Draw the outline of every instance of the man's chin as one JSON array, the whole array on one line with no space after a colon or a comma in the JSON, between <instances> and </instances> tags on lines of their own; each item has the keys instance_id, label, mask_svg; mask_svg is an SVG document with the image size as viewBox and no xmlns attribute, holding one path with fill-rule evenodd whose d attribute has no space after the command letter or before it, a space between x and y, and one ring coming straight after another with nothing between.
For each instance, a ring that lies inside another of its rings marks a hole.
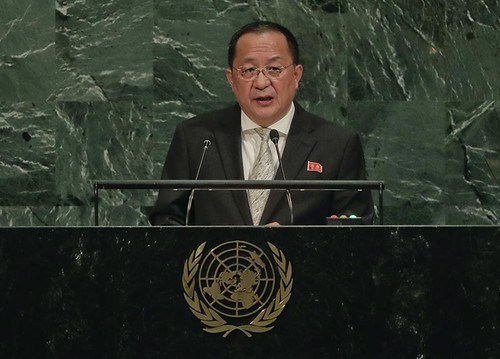
<instances>
[{"instance_id":1,"label":"man's chin","mask_svg":"<svg viewBox=\"0 0 500 359\"><path fill-rule=\"evenodd\" d=\"M252 112L251 112L253 116L250 118L254 121L264 127L263 122L267 126L273 123L278 121L282 116L280 117L275 108L269 107L259 107L255 108L255 106Z\"/></svg>"}]
</instances>

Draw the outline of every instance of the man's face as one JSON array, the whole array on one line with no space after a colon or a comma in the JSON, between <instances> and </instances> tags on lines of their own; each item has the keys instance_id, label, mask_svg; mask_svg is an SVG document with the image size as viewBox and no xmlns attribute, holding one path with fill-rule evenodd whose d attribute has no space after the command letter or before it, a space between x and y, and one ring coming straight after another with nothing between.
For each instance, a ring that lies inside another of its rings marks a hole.
<instances>
[{"instance_id":1,"label":"man's face","mask_svg":"<svg viewBox=\"0 0 500 359\"><path fill-rule=\"evenodd\" d=\"M281 119L289 110L299 84L303 70L301 65L293 65L293 59L289 49L287 41L284 35L278 32L266 32L262 33L248 33L240 37L236 44L236 52L232 69L226 69L226 76L235 96L243 111L255 122L263 127L267 127ZM279 78L272 80L261 72L252 80L242 79L236 69L263 68L270 67L284 67Z\"/></svg>"}]
</instances>

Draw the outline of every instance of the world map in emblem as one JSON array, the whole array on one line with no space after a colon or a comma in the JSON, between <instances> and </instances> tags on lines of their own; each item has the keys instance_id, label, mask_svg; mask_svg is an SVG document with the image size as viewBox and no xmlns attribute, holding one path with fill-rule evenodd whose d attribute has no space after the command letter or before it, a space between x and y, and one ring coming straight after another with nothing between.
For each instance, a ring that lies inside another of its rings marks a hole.
<instances>
[{"instance_id":1,"label":"world map in emblem","mask_svg":"<svg viewBox=\"0 0 500 359\"><path fill-rule=\"evenodd\" d=\"M212 249L206 256L200 266L199 284L200 292L204 300L212 309L225 316L239 318L255 314L265 306L272 298L275 288L275 275L273 263L261 248L251 243L242 241L230 241L222 244Z\"/></svg>"}]
</instances>

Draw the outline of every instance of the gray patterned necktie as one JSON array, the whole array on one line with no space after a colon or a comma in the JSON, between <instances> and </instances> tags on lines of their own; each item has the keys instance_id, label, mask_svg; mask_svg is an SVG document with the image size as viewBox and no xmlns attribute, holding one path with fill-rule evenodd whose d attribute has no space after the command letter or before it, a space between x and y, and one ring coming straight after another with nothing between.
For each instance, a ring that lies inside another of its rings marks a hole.
<instances>
[{"instance_id":1,"label":"gray patterned necktie","mask_svg":"<svg viewBox=\"0 0 500 359\"><path fill-rule=\"evenodd\" d=\"M261 139L259 152L255 160L253 167L250 172L249 177L250 180L272 180L275 174L274 163L271 151L268 144L270 129L266 128L258 128L254 130L259 134ZM247 192L252 218L254 225L258 225L260 223L261 217L269 195L270 189L256 189L254 190L248 190Z\"/></svg>"}]
</instances>

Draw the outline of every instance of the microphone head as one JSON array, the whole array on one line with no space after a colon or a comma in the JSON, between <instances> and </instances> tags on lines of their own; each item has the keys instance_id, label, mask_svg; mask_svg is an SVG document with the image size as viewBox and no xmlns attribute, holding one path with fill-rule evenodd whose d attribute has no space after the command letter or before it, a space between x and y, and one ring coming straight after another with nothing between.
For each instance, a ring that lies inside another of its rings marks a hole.
<instances>
[{"instance_id":1,"label":"microphone head","mask_svg":"<svg viewBox=\"0 0 500 359\"><path fill-rule=\"evenodd\" d=\"M209 139L205 139L204 141L204 145L206 149L207 148L211 145L211 141Z\"/></svg>"},{"instance_id":2,"label":"microphone head","mask_svg":"<svg viewBox=\"0 0 500 359\"><path fill-rule=\"evenodd\" d=\"M270 137L271 141L275 143L276 144L278 143L279 139L279 132L275 129L271 129L270 133Z\"/></svg>"}]
</instances>

